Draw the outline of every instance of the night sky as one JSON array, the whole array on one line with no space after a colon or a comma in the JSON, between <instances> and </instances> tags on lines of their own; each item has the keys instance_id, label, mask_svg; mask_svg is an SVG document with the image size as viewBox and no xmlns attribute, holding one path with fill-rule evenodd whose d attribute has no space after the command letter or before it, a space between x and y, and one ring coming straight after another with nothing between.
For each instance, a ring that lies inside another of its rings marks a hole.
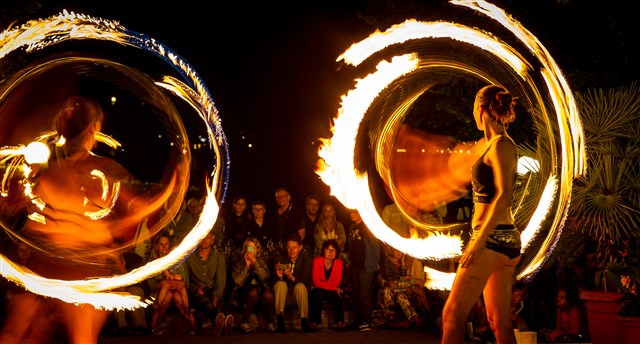
<instances>
[{"instance_id":1,"label":"night sky","mask_svg":"<svg viewBox=\"0 0 640 344\"><path fill-rule=\"evenodd\" d=\"M145 34L162 42L180 54L200 75L212 95L230 146L231 168L229 194L242 193L272 201L273 190L279 185L290 188L299 200L311 191L327 192L328 188L314 174L318 137L328 137L330 122L340 105L340 97L353 87L353 76L346 70L340 70L336 58L353 43L362 40L377 29L383 30L406 19L434 20L449 14L445 1L299 1L292 5L285 2L181 1L170 3L114 0L108 1L53 0L34 4L33 10L20 9L20 1L10 1L5 7L4 17L12 11L33 18L47 17L65 9L106 19L118 20L125 28ZM572 1L501 1L495 3L511 14L538 37L556 59L575 91L597 87L627 86L638 77L637 31L631 31L630 1L612 1L613 7L598 8L596 2Z\"/></svg>"}]
</instances>

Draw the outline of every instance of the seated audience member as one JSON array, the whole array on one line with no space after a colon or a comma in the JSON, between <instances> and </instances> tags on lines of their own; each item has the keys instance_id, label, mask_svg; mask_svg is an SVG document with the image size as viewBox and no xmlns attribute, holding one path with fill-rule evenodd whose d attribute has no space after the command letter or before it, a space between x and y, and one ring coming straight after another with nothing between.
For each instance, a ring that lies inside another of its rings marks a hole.
<instances>
[{"instance_id":1,"label":"seated audience member","mask_svg":"<svg viewBox=\"0 0 640 344\"><path fill-rule=\"evenodd\" d=\"M335 206L330 202L325 202L322 207L322 210L315 228L314 233L315 246L313 254L315 256L322 255L322 246L325 240L333 239L337 242L341 251L344 251L347 239L346 232L343 223L337 220Z\"/></svg>"},{"instance_id":2,"label":"seated audience member","mask_svg":"<svg viewBox=\"0 0 640 344\"><path fill-rule=\"evenodd\" d=\"M218 336L222 334L231 332L234 320L232 315L225 316L223 312L224 304L223 294L226 284L227 273L226 258L214 247L215 235L211 230L201 242L198 247L185 261L187 273L189 277L188 282L188 291L190 304L194 309L202 311L211 321L214 326L213 336Z\"/></svg>"},{"instance_id":3,"label":"seated audience member","mask_svg":"<svg viewBox=\"0 0 640 344\"><path fill-rule=\"evenodd\" d=\"M344 328L343 298L343 291L341 287L343 276L343 261L339 258L340 250L339 245L335 239L329 239L322 244L322 255L314 257L312 264L312 288L309 294L310 310L310 322L311 328L316 328L321 321L322 302L327 301L333 307L336 326L339 330Z\"/></svg>"},{"instance_id":4,"label":"seated audience member","mask_svg":"<svg viewBox=\"0 0 640 344\"><path fill-rule=\"evenodd\" d=\"M559 287L556 294L556 323L555 328L551 330L544 328L541 330L542 338L550 342L561 342L565 343L572 342L584 342L581 332L582 326L582 316L580 308L576 294L570 292L567 288Z\"/></svg>"},{"instance_id":5,"label":"seated audience member","mask_svg":"<svg viewBox=\"0 0 640 344\"><path fill-rule=\"evenodd\" d=\"M287 254L276 258L275 267L275 274L273 274L274 284L273 290L275 295L275 299L277 318L277 332L282 333L286 332L286 328L284 320L284 311L287 303L295 304L300 312L302 331L309 332L313 331L309 325L308 316L308 292L310 287L311 281L312 258L308 255L302 252L302 240L297 233L292 233L286 240L286 248Z\"/></svg>"},{"instance_id":6,"label":"seated audience member","mask_svg":"<svg viewBox=\"0 0 640 344\"><path fill-rule=\"evenodd\" d=\"M387 253L379 276L379 280L381 288L379 292L380 303L385 313L390 327L405 328L414 328L421 323L413 303L423 307L428 307L423 288L416 288L416 280L408 272L413 263L413 259L407 256L402 252L388 245ZM403 321L399 321L394 318L394 312L391 308L398 305L407 319Z\"/></svg>"},{"instance_id":7,"label":"seated audience member","mask_svg":"<svg viewBox=\"0 0 640 344\"><path fill-rule=\"evenodd\" d=\"M186 269L183 263L169 270L166 270L159 274L150 278L147 280L149 287L151 293L155 295L155 301L157 308L152 312L151 326L152 332L156 334L162 333L158 328L158 322L171 304L175 305L177 309L189 322L191 326L191 334L195 334L196 328L195 318L189 307L189 302L186 284L187 276ZM151 257L152 260L166 256L172 248L169 236L162 233L155 239L153 251Z\"/></svg>"},{"instance_id":8,"label":"seated audience member","mask_svg":"<svg viewBox=\"0 0 640 344\"><path fill-rule=\"evenodd\" d=\"M249 318L257 305L261 304L267 324L266 329L269 332L275 332L274 320L275 306L274 295L268 285L270 272L262 254L262 247L259 240L254 237L248 237L243 244L243 259L237 261L233 268L232 275L236 288L234 293L241 305L244 305L242 313L242 321L240 326L243 332L248 333L253 330L249 322Z\"/></svg>"}]
</instances>

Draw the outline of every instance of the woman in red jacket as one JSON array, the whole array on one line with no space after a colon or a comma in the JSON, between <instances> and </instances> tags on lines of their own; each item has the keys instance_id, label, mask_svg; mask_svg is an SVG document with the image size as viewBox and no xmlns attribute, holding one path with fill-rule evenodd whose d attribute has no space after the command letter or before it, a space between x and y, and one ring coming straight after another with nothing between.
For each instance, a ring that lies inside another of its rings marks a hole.
<instances>
[{"instance_id":1,"label":"woman in red jacket","mask_svg":"<svg viewBox=\"0 0 640 344\"><path fill-rule=\"evenodd\" d=\"M321 313L323 301L326 301L333 306L335 319L338 329L344 328L343 298L343 291L340 286L343 278L343 262L339 257L340 251L338 243L335 239L331 239L324 242L322 246L322 255L315 257L312 264L312 289L309 295L310 305L310 313L309 315L311 328L317 328L318 323L321 323Z\"/></svg>"}]
</instances>

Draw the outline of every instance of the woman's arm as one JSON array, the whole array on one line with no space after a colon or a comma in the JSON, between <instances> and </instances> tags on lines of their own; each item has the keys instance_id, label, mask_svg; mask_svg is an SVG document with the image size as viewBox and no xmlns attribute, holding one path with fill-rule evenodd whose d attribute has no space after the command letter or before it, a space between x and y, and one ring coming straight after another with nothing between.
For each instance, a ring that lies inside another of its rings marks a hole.
<instances>
[{"instance_id":1,"label":"woman's arm","mask_svg":"<svg viewBox=\"0 0 640 344\"><path fill-rule=\"evenodd\" d=\"M337 258L335 258L333 263L333 267L329 280L326 282L328 287L325 289L331 290L335 290L339 288L342 282L343 270L343 263L341 259Z\"/></svg>"},{"instance_id":2,"label":"woman's arm","mask_svg":"<svg viewBox=\"0 0 640 344\"><path fill-rule=\"evenodd\" d=\"M249 275L250 269L250 267L246 265L245 260L241 259L233 266L232 275L232 276L234 283L238 286L242 286L245 282Z\"/></svg>"},{"instance_id":3,"label":"woman's arm","mask_svg":"<svg viewBox=\"0 0 640 344\"><path fill-rule=\"evenodd\" d=\"M259 257L253 265L253 267L254 271L259 278L264 282L268 282L269 280L270 272L268 267L266 263L263 259L260 258Z\"/></svg>"},{"instance_id":4,"label":"woman's arm","mask_svg":"<svg viewBox=\"0 0 640 344\"><path fill-rule=\"evenodd\" d=\"M320 256L318 256L313 259L312 264L312 272L311 276L312 280L312 286L315 287L321 287L323 284L324 273L323 268L323 262L324 258Z\"/></svg>"}]
</instances>

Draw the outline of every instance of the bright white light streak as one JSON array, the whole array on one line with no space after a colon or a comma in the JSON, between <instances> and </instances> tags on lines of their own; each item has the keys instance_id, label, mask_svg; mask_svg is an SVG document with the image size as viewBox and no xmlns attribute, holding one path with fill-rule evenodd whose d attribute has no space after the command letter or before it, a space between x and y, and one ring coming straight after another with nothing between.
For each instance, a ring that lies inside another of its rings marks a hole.
<instances>
[{"instance_id":1,"label":"bright white light streak","mask_svg":"<svg viewBox=\"0 0 640 344\"><path fill-rule=\"evenodd\" d=\"M376 52L394 44L398 44L410 40L430 38L449 38L473 45L503 59L508 64L522 77L531 67L513 48L499 41L483 32L457 23L439 22L421 22L411 19L390 28L383 33L377 31L362 41L354 44L344 53L338 57L337 61L343 60L355 66L358 65Z\"/></svg>"},{"instance_id":2,"label":"bright white light streak","mask_svg":"<svg viewBox=\"0 0 640 344\"><path fill-rule=\"evenodd\" d=\"M548 180L538 205L526 228L521 234L521 238L523 251L526 250L531 240L537 232L541 229L543 221L547 218L554 202L554 196L557 191L558 185L558 181L555 176L551 176ZM540 249L533 258L531 262L539 262L536 264L529 264L518 274L518 278L523 278L536 271L539 265L545 260L548 250ZM547 248L552 246L553 242L558 238L553 232L554 235L547 235L541 247ZM554 216L554 222L551 228L561 227L559 221L564 221L565 216Z\"/></svg>"}]
</instances>

